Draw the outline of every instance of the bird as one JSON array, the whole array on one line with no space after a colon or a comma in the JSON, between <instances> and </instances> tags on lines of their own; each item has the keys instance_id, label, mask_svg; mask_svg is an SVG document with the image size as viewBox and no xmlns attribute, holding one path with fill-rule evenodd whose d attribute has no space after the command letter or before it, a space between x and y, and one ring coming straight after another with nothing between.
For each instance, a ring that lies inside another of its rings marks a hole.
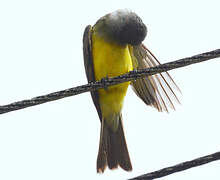
<instances>
[{"instance_id":1,"label":"bird","mask_svg":"<svg viewBox=\"0 0 220 180\"><path fill-rule=\"evenodd\" d=\"M147 28L140 17L137 14L130 10L124 9L119 9L100 18L93 26L89 25L85 28L83 36L83 53L86 76L89 83L102 80L108 78L121 75L133 70L138 70L152 67L161 64L143 43L144 40L147 34ZM125 96L129 85L131 85L135 93L145 104L156 108L159 112L164 111L168 111L168 107L169 107L175 110L174 102L179 102L175 91L181 91L169 74L165 72L146 77L132 81L126 82L90 92L101 123L100 143L99 146L96 169L97 169L97 173L103 173L108 165L108 169L117 169L119 166L126 171L132 171L132 166L124 134L122 118L122 109Z\"/></svg>"}]
</instances>

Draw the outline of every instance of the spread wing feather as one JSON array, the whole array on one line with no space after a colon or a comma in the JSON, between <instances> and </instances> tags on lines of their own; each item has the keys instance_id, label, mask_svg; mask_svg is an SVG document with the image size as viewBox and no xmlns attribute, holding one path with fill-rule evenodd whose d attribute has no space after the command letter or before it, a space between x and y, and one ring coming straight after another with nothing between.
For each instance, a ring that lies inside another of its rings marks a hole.
<instances>
[{"instance_id":1,"label":"spread wing feather","mask_svg":"<svg viewBox=\"0 0 220 180\"><path fill-rule=\"evenodd\" d=\"M131 82L133 89L137 95L138 96L148 105L155 107L158 111L167 111L168 113L168 107L169 107L175 110L174 102L180 103L175 93L175 91L180 91L180 90L167 71L163 73L161 73L146 77L146 78L136 80ZM134 69L143 69L152 67L156 66L160 64L159 62L153 54L142 44L143 45L134 46L130 49L132 55L132 59L134 67Z\"/></svg>"}]
</instances>

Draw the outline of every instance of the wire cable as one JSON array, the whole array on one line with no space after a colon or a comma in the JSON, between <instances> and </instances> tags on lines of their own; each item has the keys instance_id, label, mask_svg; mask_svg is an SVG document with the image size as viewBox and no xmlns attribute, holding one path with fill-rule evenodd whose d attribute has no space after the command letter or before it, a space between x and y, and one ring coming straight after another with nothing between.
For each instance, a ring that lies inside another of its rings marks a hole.
<instances>
[{"instance_id":1,"label":"wire cable","mask_svg":"<svg viewBox=\"0 0 220 180\"><path fill-rule=\"evenodd\" d=\"M212 59L219 57L220 57L220 49L215 50L200 54L174 61L159 65L154 67L141 70L130 71L130 72L116 77L110 78L105 78L100 81L95 82L84 85L71 88L59 91L44 95L32 98L33 99L24 100L5 105L0 106L0 114L6 113L17 110L41 104L48 102L53 101L67 97L72 96L86 92L91 91L97 90L98 89L128 81L130 81L147 76L152 75L163 72L182 67L197 63L203 62Z\"/></svg>"}]
</instances>

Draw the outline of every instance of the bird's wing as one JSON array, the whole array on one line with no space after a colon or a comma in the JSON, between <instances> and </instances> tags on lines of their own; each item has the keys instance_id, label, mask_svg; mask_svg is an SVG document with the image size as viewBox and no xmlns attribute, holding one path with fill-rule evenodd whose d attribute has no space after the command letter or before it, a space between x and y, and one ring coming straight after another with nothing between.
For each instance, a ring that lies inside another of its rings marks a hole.
<instances>
[{"instance_id":1,"label":"bird's wing","mask_svg":"<svg viewBox=\"0 0 220 180\"><path fill-rule=\"evenodd\" d=\"M152 106L158 110L159 111L167 111L168 113L168 107L169 107L175 110L174 103L175 102L180 103L175 93L175 91L179 91L180 93L180 90L176 84L168 73L169 72L163 72L165 73L160 73L140 79L131 82L133 89L137 95L139 97L148 105ZM153 67L160 64L160 63L152 53L142 44L137 46L131 46L130 51L132 58L134 69L143 69Z\"/></svg>"},{"instance_id":2,"label":"bird's wing","mask_svg":"<svg viewBox=\"0 0 220 180\"><path fill-rule=\"evenodd\" d=\"M88 82L91 83L91 82L95 82L94 66L93 64L92 47L92 27L93 26L89 25L85 28L83 38L83 49L84 61L84 65ZM99 98L98 91L91 91L91 95L93 100L93 102L97 110L100 120L102 119L102 115L100 106L99 102Z\"/></svg>"}]
</instances>

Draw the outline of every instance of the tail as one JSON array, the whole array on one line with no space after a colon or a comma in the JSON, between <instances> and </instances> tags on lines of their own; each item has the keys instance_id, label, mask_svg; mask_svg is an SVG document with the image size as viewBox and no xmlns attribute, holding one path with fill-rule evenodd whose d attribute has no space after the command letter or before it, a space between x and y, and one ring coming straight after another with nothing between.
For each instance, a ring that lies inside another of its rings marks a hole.
<instances>
[{"instance_id":1,"label":"tail","mask_svg":"<svg viewBox=\"0 0 220 180\"><path fill-rule=\"evenodd\" d=\"M120 115L118 128L116 132L112 131L112 129L108 126L104 120L103 119L101 130L100 143L99 147L99 151L97 159L97 172L99 173L103 173L107 165L108 165L109 169L114 169L118 168L118 165L122 168L127 171L131 171L132 170L132 166L131 164L129 155L124 134L123 129L122 120L122 116Z\"/></svg>"}]
</instances>

